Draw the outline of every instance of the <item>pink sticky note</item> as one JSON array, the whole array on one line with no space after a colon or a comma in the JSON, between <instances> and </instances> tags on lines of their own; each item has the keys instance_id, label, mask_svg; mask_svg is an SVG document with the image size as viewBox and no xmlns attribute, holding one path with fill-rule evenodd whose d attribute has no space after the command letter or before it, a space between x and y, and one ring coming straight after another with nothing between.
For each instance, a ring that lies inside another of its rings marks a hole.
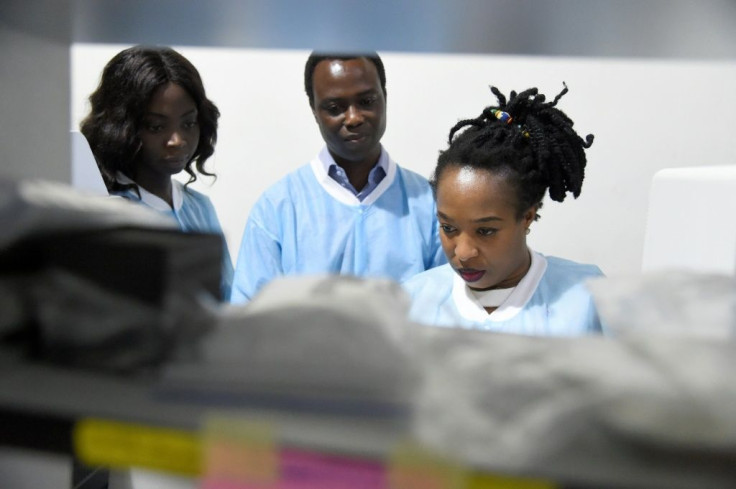
<instances>
[{"instance_id":1,"label":"pink sticky note","mask_svg":"<svg viewBox=\"0 0 736 489\"><path fill-rule=\"evenodd\" d=\"M279 453L278 474L277 479L271 482L244 478L232 478L214 474L203 479L202 489L388 489L388 481L384 464L375 460L358 459L337 455L332 455L289 449L281 449Z\"/></svg>"}]
</instances>

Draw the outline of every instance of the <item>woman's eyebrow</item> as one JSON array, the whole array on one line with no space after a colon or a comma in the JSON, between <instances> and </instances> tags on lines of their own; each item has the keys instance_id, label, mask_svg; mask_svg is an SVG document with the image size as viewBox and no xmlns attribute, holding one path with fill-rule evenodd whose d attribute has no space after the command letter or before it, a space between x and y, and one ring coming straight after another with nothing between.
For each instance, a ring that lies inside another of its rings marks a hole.
<instances>
[{"instance_id":1,"label":"woman's eyebrow","mask_svg":"<svg viewBox=\"0 0 736 489\"><path fill-rule=\"evenodd\" d=\"M145 116L152 116L162 118L167 120L168 116L163 114L152 111L146 112ZM182 118L187 117L197 112L197 108L193 108L179 116L179 118Z\"/></svg>"},{"instance_id":2,"label":"woman's eyebrow","mask_svg":"<svg viewBox=\"0 0 736 489\"><path fill-rule=\"evenodd\" d=\"M493 216L487 216L489 217L485 217L474 220L473 222L484 222L499 221L503 221L503 219L499 217Z\"/></svg>"}]
</instances>

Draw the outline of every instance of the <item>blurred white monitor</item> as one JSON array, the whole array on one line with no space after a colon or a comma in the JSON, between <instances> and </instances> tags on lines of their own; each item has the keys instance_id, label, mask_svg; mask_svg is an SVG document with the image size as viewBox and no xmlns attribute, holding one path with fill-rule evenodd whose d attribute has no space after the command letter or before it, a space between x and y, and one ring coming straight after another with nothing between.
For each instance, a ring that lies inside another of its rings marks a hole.
<instances>
[{"instance_id":1,"label":"blurred white monitor","mask_svg":"<svg viewBox=\"0 0 736 489\"><path fill-rule=\"evenodd\" d=\"M732 275L736 273L736 178L736 165L665 168L654 175L650 192L648 217L645 235L642 266L642 271L685 270L707 273L720 273Z\"/></svg>"},{"instance_id":2,"label":"blurred white monitor","mask_svg":"<svg viewBox=\"0 0 736 489\"><path fill-rule=\"evenodd\" d=\"M79 190L100 195L108 195L108 193L87 140L79 131L70 131L71 145L71 183L73 187Z\"/></svg>"}]
</instances>

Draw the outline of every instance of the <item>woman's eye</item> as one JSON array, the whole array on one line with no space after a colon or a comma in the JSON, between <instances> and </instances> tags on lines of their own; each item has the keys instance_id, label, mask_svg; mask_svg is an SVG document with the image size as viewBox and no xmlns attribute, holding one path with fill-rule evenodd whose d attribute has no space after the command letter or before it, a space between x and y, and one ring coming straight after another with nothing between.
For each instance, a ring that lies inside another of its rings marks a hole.
<instances>
[{"instance_id":1,"label":"woman's eye","mask_svg":"<svg viewBox=\"0 0 736 489\"><path fill-rule=\"evenodd\" d=\"M196 121L188 121L184 123L184 127L187 129L191 129L197 126L198 124L199 123L195 120Z\"/></svg>"},{"instance_id":2,"label":"woman's eye","mask_svg":"<svg viewBox=\"0 0 736 489\"><path fill-rule=\"evenodd\" d=\"M492 228L481 228L477 230L477 233L482 236L489 236L494 235L497 231L496 229Z\"/></svg>"},{"instance_id":3,"label":"woman's eye","mask_svg":"<svg viewBox=\"0 0 736 489\"><path fill-rule=\"evenodd\" d=\"M163 128L163 126L159 124L150 124L145 126L147 131L154 133L160 132Z\"/></svg>"},{"instance_id":4,"label":"woman's eye","mask_svg":"<svg viewBox=\"0 0 736 489\"><path fill-rule=\"evenodd\" d=\"M446 224L441 224L440 227L443 232L447 234L452 233L455 229L454 227Z\"/></svg>"}]
</instances>

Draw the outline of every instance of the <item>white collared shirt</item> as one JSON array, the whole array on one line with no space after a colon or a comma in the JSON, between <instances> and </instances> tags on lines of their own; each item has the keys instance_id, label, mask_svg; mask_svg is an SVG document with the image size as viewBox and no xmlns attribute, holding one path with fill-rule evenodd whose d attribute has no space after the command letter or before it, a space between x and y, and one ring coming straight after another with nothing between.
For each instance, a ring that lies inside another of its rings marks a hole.
<instances>
[{"instance_id":1,"label":"white collared shirt","mask_svg":"<svg viewBox=\"0 0 736 489\"><path fill-rule=\"evenodd\" d=\"M161 212L171 211L172 207L162 198L148 191L124 174L119 171L116 175L116 179L118 183L136 185L140 195L141 202L154 209ZM177 212L181 209L183 202L183 191L182 186L179 181L172 180L172 194L173 210Z\"/></svg>"},{"instance_id":2,"label":"white collared shirt","mask_svg":"<svg viewBox=\"0 0 736 489\"><path fill-rule=\"evenodd\" d=\"M600 269L595 265L582 264L556 257L546 256L530 250L531 262L530 269L500 306L489 314L476 299L474 295L450 264L439 266L421 273L404 282L403 286L413 299L409 315L411 321L434 326L459 327L506 333L533 335L576 336L583 334L602 332L602 328L593 299L585 284L587 280L602 276Z\"/></svg>"},{"instance_id":3,"label":"white collared shirt","mask_svg":"<svg viewBox=\"0 0 736 489\"><path fill-rule=\"evenodd\" d=\"M465 318L473 322L494 321L505 321L514 317L522 310L536 290L539 283L547 267L547 260L540 254L529 250L531 258L530 268L508 297L499 307L489 314L477 299L463 279L457 274L453 274L453 283L452 296L459 313Z\"/></svg>"},{"instance_id":4,"label":"white collared shirt","mask_svg":"<svg viewBox=\"0 0 736 489\"><path fill-rule=\"evenodd\" d=\"M391 159L386 151L382 147L380 156L376 165L381 167L386 173L386 175L371 193L364 197L362 201L350 190L344 187L337 181L329 176L329 168L333 165L339 166L334 160L326 146L320 152L317 157L309 163L319 183L332 197L345 204L350 205L370 205L376 201L392 184L396 175L396 163Z\"/></svg>"}]
</instances>

